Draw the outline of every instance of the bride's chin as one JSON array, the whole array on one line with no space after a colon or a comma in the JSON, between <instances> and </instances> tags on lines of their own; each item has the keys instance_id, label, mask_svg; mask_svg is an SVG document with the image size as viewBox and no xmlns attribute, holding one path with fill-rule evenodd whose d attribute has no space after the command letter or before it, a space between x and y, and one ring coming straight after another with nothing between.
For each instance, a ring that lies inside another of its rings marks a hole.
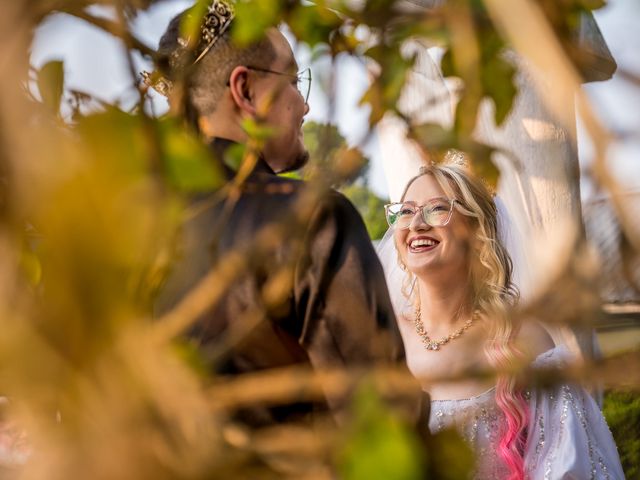
<instances>
[{"instance_id":1,"label":"bride's chin","mask_svg":"<svg viewBox=\"0 0 640 480\"><path fill-rule=\"evenodd\" d=\"M407 266L408 270L413 274L417 276L427 276L433 273L433 267L430 262L423 262L417 263L409 263Z\"/></svg>"}]
</instances>

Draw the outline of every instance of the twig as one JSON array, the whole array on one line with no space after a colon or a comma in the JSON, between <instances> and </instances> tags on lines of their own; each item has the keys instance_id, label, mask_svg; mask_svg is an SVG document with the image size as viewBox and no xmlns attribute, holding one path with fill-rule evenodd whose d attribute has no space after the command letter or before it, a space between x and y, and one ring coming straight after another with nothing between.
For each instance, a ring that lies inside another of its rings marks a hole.
<instances>
[{"instance_id":1,"label":"twig","mask_svg":"<svg viewBox=\"0 0 640 480\"><path fill-rule=\"evenodd\" d=\"M117 22L93 16L85 11L79 9L78 11L68 12L69 14L85 21L96 27L101 29L119 38L125 45L128 49L134 49L147 56L154 57L157 52L143 43Z\"/></svg>"},{"instance_id":2,"label":"twig","mask_svg":"<svg viewBox=\"0 0 640 480\"><path fill-rule=\"evenodd\" d=\"M327 396L336 397L344 396L363 380L371 381L377 390L385 396L391 396L395 398L416 398L422 393L416 380L405 368L383 367L368 369L361 368L337 369L318 371L306 366L294 366L246 374L218 380L209 390L210 404L214 409L234 409L250 405L274 405L290 403L292 401L310 401L323 398Z\"/></svg>"},{"instance_id":3,"label":"twig","mask_svg":"<svg viewBox=\"0 0 640 480\"><path fill-rule=\"evenodd\" d=\"M405 398L415 398L421 394L416 379L404 368L389 366L379 366L368 369L358 368L345 368L320 371L315 371L310 367L294 366L219 378L208 390L211 407L215 409L236 409L254 405L282 405L292 402L317 400L323 398L327 395L339 397L347 394L362 381L370 381L379 393L384 397L400 399ZM568 365L558 368L502 370L498 371L466 371L454 376L448 375L430 379L429 383L434 383L474 378L489 378L502 373L520 376L526 386L552 387L561 384L580 382L587 384L602 382L608 387L640 387L640 375L628 375L630 371L637 371L640 364L640 350L621 353L596 363L585 363L581 365ZM425 380L421 378L421 386L425 387Z\"/></svg>"}]
</instances>

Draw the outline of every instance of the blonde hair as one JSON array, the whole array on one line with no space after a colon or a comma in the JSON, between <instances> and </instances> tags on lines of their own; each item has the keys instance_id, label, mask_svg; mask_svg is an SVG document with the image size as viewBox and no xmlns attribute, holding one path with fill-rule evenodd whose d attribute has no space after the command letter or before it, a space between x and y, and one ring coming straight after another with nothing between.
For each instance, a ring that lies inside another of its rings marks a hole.
<instances>
[{"instance_id":1,"label":"blonde hair","mask_svg":"<svg viewBox=\"0 0 640 480\"><path fill-rule=\"evenodd\" d=\"M520 324L515 324L509 315L509 309L517 303L519 296L517 289L512 282L512 261L498 234L498 223L497 208L491 193L483 181L469 172L464 166L455 164L434 164L421 168L420 173L409 181L402 195L402 201L413 181L425 175L431 175L449 198L455 199L454 208L471 220L471 227L474 232L473 246L475 250L469 270L469 277L473 302L472 308L484 319L489 327L489 333L485 351L491 366L500 372L510 371L515 369L522 357L514 342ZM522 478L524 439L528 416L528 409L523 394L517 387L514 375L499 372L496 387L496 401L506 418L506 426L501 435L499 454L511 472L510 478ZM413 294L415 303L419 301L412 274L408 271L402 292L408 297Z\"/></svg>"}]
</instances>

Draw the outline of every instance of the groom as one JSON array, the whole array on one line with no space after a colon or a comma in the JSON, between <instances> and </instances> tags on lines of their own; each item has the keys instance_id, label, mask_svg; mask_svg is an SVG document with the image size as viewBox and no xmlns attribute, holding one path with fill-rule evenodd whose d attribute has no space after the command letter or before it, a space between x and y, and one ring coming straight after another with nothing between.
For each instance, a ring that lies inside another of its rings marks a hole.
<instances>
[{"instance_id":1,"label":"groom","mask_svg":"<svg viewBox=\"0 0 640 480\"><path fill-rule=\"evenodd\" d=\"M225 293L210 311L200 317L190 335L204 354L216 358L213 367L220 374L236 374L292 365L309 365L316 370L349 367L370 367L375 364L396 362L403 353L381 267L358 212L340 193L276 175L302 167L308 158L300 128L309 109L306 99L309 90L299 91L299 68L286 38L275 28L268 30L263 40L244 48L233 44L229 33L234 13L227 4L215 1L208 11L195 50L185 47L190 43L181 37L180 26L189 9L172 20L161 40L159 51L163 77L155 76L155 88L168 94L182 84L181 95L171 95L174 109L181 109L227 171L231 193L224 202L205 198L185 226L180 249L184 252L168 280L158 306L158 312L167 311L215 266L232 258L237 267L220 280ZM344 399L332 397L320 405L302 402L277 408L255 407L241 413L241 419L255 426L312 418L312 412L330 407L334 413L341 411ZM262 122L275 132L255 149L256 157L245 178L230 159L238 147L254 145L244 128L249 122Z\"/></svg>"}]
</instances>

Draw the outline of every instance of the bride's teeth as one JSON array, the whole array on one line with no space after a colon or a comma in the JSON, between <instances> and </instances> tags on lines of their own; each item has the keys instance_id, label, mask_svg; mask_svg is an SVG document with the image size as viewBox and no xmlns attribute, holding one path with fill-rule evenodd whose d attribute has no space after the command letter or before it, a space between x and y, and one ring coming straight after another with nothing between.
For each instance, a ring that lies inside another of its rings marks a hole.
<instances>
[{"instance_id":1,"label":"bride's teeth","mask_svg":"<svg viewBox=\"0 0 640 480\"><path fill-rule=\"evenodd\" d=\"M411 242L411 247L414 248L424 246L433 246L437 244L434 240L426 239L419 239Z\"/></svg>"}]
</instances>

